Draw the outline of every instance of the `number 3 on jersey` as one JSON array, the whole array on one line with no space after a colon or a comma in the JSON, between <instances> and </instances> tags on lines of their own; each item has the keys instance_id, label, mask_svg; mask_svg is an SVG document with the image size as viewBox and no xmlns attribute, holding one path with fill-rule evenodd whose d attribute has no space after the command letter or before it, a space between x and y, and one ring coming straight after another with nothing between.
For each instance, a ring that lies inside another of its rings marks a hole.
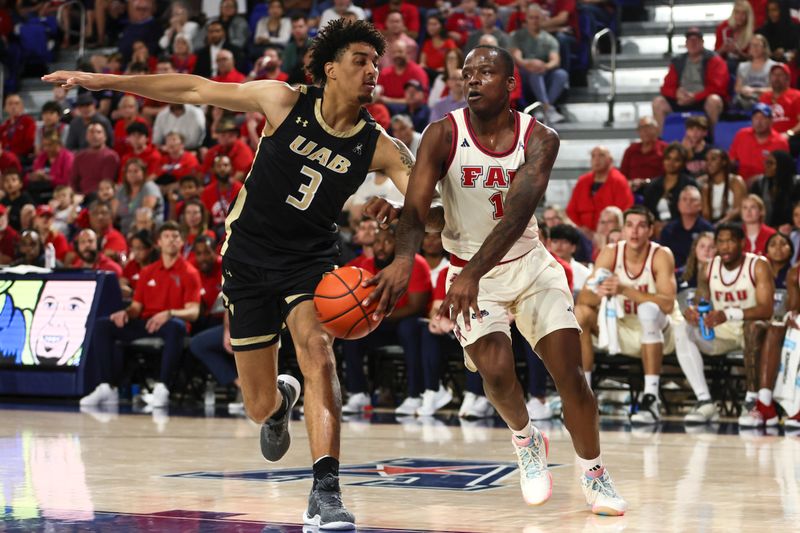
<instances>
[{"instance_id":1,"label":"number 3 on jersey","mask_svg":"<svg viewBox=\"0 0 800 533\"><path fill-rule=\"evenodd\" d=\"M493 214L493 219L497 220L502 218L504 214L503 198L503 194L498 191L488 198L492 204L494 209Z\"/></svg>"},{"instance_id":2,"label":"number 3 on jersey","mask_svg":"<svg viewBox=\"0 0 800 533\"><path fill-rule=\"evenodd\" d=\"M321 183L322 179L321 173L305 165L300 169L300 173L311 178L310 183L301 185L298 192L302 194L302 197L298 199L294 196L290 195L286 197L286 202L296 208L302 211L306 210L311 203Z\"/></svg>"}]
</instances>

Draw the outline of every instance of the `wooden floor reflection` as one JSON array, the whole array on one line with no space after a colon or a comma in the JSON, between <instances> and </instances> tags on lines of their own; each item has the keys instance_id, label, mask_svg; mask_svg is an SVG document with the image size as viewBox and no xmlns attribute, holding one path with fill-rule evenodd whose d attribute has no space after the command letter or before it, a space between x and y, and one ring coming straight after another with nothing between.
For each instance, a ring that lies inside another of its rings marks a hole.
<instances>
[{"instance_id":1,"label":"wooden floor reflection","mask_svg":"<svg viewBox=\"0 0 800 533\"><path fill-rule=\"evenodd\" d=\"M548 428L555 486L551 501L539 508L526 507L521 499L508 430L479 423L447 424L441 420L409 420L401 424L380 424L360 419L343 424L343 496L362 529L482 532L597 531L791 531L800 523L800 436L719 434L719 427L686 434L677 424L678 432L602 431L603 456L631 510L622 518L595 517L587 511L580 492L569 435L558 422ZM74 411L17 408L0 410L0 509L5 509L0 531L44 530L46 525L71 524L69 531L227 531L297 531L310 487L308 443L302 421L292 422L293 446L279 465L269 465L259 457L258 428L242 418L176 416L161 412L152 414L82 413ZM140 517L169 517L170 522L151 522Z\"/></svg>"}]
</instances>

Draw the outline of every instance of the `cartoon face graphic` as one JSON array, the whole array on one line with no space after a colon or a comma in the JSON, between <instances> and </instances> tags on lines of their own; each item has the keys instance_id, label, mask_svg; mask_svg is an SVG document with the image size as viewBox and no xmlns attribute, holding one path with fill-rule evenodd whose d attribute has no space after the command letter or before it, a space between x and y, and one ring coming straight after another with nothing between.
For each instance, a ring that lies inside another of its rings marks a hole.
<instances>
[{"instance_id":1,"label":"cartoon face graphic","mask_svg":"<svg viewBox=\"0 0 800 533\"><path fill-rule=\"evenodd\" d=\"M86 325L96 286L96 281L77 281L54 280L46 282L33 315L30 333L30 351L37 364L51 366L67 365L82 346L86 332Z\"/></svg>"}]
</instances>

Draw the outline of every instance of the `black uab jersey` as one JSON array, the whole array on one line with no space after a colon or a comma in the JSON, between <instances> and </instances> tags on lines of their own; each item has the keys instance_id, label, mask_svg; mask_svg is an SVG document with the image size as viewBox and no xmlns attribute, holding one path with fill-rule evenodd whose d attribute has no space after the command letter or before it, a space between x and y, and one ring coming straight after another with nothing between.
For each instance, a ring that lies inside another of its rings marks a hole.
<instances>
[{"instance_id":1,"label":"black uab jersey","mask_svg":"<svg viewBox=\"0 0 800 533\"><path fill-rule=\"evenodd\" d=\"M226 220L226 241L221 254L237 261L270 269L280 270L296 268L312 262L334 262L339 253L336 221L345 202L362 184L369 169L380 133L379 128L367 111L362 108L357 124L348 132L338 132L325 123L321 114L322 89L311 86L301 86L298 100L284 121L271 136L261 138L252 167L241 190L231 207Z\"/></svg>"}]
</instances>

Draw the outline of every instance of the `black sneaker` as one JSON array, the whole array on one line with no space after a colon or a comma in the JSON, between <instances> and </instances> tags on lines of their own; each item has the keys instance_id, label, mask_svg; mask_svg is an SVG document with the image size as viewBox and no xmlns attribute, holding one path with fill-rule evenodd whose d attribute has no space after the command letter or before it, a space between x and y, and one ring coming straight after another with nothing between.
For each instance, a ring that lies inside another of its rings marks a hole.
<instances>
[{"instance_id":1,"label":"black sneaker","mask_svg":"<svg viewBox=\"0 0 800 533\"><path fill-rule=\"evenodd\" d=\"M289 429L289 423L292 409L300 395L301 387L297 379L290 375L278 375L277 384L278 389L288 402L288 407L285 413L278 419L270 418L261 427L260 443L262 454L267 461L274 462L282 458L289 448L291 440Z\"/></svg>"},{"instance_id":2,"label":"black sneaker","mask_svg":"<svg viewBox=\"0 0 800 533\"><path fill-rule=\"evenodd\" d=\"M631 423L636 424L648 425L657 424L660 420L660 407L661 403L657 396L650 394L644 394L639 406L638 411L631 416Z\"/></svg>"},{"instance_id":3,"label":"black sneaker","mask_svg":"<svg viewBox=\"0 0 800 533\"><path fill-rule=\"evenodd\" d=\"M309 496L308 508L303 517L304 524L317 526L322 530L348 530L355 529L355 516L345 508L341 498L338 477L331 475L327 475L316 483Z\"/></svg>"}]
</instances>

